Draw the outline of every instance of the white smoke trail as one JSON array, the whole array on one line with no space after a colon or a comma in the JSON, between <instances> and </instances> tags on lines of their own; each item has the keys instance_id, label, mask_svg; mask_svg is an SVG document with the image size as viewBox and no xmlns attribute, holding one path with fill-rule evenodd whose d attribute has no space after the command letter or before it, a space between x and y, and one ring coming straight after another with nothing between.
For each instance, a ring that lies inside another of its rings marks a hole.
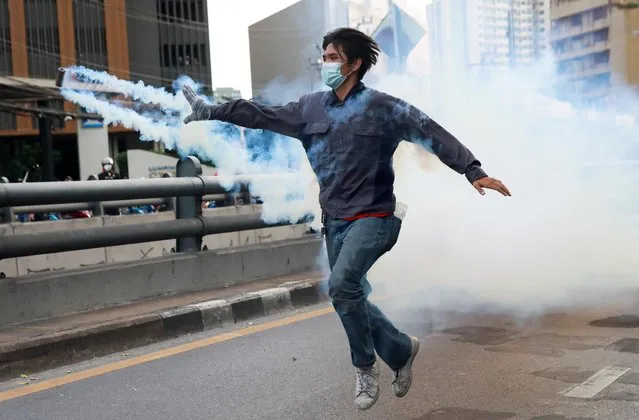
<instances>
[{"instance_id":1,"label":"white smoke trail","mask_svg":"<svg viewBox=\"0 0 639 420\"><path fill-rule=\"evenodd\" d=\"M95 84L98 88L95 92L65 88L60 91L66 99L102 116L106 124L121 124L140 133L141 140L162 142L167 149L176 151L182 155L195 154L215 162L220 174L254 174L290 171L287 167L290 156L298 156L304 152L298 143L277 143L270 151L271 159L251 161L248 157L247 151L241 144L238 130L233 130L230 125L214 121L196 122L186 125L181 122L192 110L181 92L175 95L140 82L132 83L105 73L79 67L68 68L65 77L71 87L86 89L86 84ZM319 228L319 210L317 206L317 190L314 176L307 162L302 161L298 176L290 176L275 184L268 178L254 181L249 187L253 195L259 196L264 201L262 219L268 223L296 221L309 214L316 215L313 226ZM164 110L179 110L178 123L171 123L169 118L159 121L98 97L97 92L118 92L129 96L136 102L159 105ZM188 83L188 78L181 78L177 84ZM236 186L228 184L222 186L230 190Z\"/></svg>"},{"instance_id":2,"label":"white smoke trail","mask_svg":"<svg viewBox=\"0 0 639 420\"><path fill-rule=\"evenodd\" d=\"M176 127L172 127L162 122L155 122L148 118L137 113L131 109L120 107L106 101L98 99L92 93L86 92L80 92L67 89L61 89L61 93L66 99L79 105L91 112L101 115L104 119L104 124L121 124L128 128L138 131L141 135L141 139L150 141L153 140L162 142L168 149L172 149L176 148L179 135L179 131Z\"/></svg>"},{"instance_id":3,"label":"white smoke trail","mask_svg":"<svg viewBox=\"0 0 639 420\"><path fill-rule=\"evenodd\" d=\"M135 101L143 103L160 105L163 110L172 110L184 111L188 110L188 104L183 95L179 94L175 95L166 91L165 89L155 87L148 85L141 81L135 83L130 81L120 79L104 71L99 71L80 66L71 66L66 69L63 81L63 85L72 86L77 83L82 83L94 88L99 87L108 91L120 93L129 96ZM191 79L189 78L180 78L180 84L188 83L196 89L200 87Z\"/></svg>"}]
</instances>

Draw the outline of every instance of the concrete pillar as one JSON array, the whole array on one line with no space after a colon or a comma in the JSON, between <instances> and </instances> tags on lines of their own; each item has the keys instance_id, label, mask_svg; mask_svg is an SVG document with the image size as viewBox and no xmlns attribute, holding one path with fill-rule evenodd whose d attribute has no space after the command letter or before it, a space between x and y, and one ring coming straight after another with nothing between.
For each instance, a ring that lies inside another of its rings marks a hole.
<instances>
[{"instance_id":1,"label":"concrete pillar","mask_svg":"<svg viewBox=\"0 0 639 420\"><path fill-rule=\"evenodd\" d=\"M96 175L101 172L101 163L102 159L110 155L108 128L100 122L89 120L78 119L78 127L77 134L80 180L86 180L90 174Z\"/></svg>"}]
</instances>

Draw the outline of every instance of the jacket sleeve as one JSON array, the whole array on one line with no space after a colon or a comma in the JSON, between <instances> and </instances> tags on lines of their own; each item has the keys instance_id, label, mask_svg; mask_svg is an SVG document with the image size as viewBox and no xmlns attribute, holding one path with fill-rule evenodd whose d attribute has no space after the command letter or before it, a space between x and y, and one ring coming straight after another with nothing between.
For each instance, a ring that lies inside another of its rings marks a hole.
<instances>
[{"instance_id":1,"label":"jacket sleeve","mask_svg":"<svg viewBox=\"0 0 639 420\"><path fill-rule=\"evenodd\" d=\"M238 99L211 107L210 119L227 122L250 129L262 129L267 130L287 136L295 138L299 138L302 124L300 114L300 107L299 102L291 102L282 106L265 106L252 101L242 99Z\"/></svg>"},{"instance_id":2,"label":"jacket sleeve","mask_svg":"<svg viewBox=\"0 0 639 420\"><path fill-rule=\"evenodd\" d=\"M409 104L403 103L404 112L401 112L402 116L399 120L401 134L405 140L422 146L436 155L445 165L459 173L465 175L469 182L474 182L476 180L487 176L481 167L481 163L468 148L463 145L457 138L424 113L415 107Z\"/></svg>"}]
</instances>

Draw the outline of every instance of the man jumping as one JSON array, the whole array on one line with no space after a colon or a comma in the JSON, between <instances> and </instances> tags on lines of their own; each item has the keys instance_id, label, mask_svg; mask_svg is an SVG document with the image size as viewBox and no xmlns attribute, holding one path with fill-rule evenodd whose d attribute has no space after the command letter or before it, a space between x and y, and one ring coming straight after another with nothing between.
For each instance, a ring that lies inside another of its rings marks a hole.
<instances>
[{"instance_id":1,"label":"man jumping","mask_svg":"<svg viewBox=\"0 0 639 420\"><path fill-rule=\"evenodd\" d=\"M447 166L466 177L482 196L485 188L510 196L508 189L498 180L487 176L478 160L461 142L422 112L404 101L365 86L361 80L377 60L379 48L373 39L361 32L350 28L341 28L327 34L323 40L322 80L331 90L311 93L283 106L267 106L241 99L218 105L209 104L189 87L184 87L183 92L192 109L192 113L183 122L211 120L228 122L248 128L268 130L298 139L302 142L320 187L319 200L331 273L328 282L332 303L344 327L350 348L352 362L356 369L356 388L355 405L362 410L368 409L376 402L379 392L379 365L376 354L394 371L393 390L397 398L406 395L412 383L412 365L419 348L419 340L398 330L377 306L367 300L372 289L366 275L375 262L395 245L401 228L402 216L394 194L394 175L392 157L401 139L422 145L435 154Z\"/></svg>"}]
</instances>

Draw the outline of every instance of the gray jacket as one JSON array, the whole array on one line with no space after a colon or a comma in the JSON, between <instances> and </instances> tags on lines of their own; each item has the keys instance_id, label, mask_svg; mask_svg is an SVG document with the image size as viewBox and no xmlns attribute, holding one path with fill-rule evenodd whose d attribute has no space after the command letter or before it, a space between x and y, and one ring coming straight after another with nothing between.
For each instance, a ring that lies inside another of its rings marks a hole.
<instances>
[{"instance_id":1,"label":"gray jacket","mask_svg":"<svg viewBox=\"0 0 639 420\"><path fill-rule=\"evenodd\" d=\"M227 122L248 128L268 130L298 139L302 142L312 167L317 176L320 187L320 206L329 217L344 218L363 213L393 212L395 205L395 196L393 192L394 176L392 157L401 140L420 144L436 155L445 165L465 176L471 182L486 176L480 163L468 149L456 138L418 109L399 99L367 87L360 82L341 103L333 91L321 91L305 95L297 102L292 102L282 106L265 106L246 100L236 100L210 107L205 114L211 119Z\"/></svg>"}]
</instances>

